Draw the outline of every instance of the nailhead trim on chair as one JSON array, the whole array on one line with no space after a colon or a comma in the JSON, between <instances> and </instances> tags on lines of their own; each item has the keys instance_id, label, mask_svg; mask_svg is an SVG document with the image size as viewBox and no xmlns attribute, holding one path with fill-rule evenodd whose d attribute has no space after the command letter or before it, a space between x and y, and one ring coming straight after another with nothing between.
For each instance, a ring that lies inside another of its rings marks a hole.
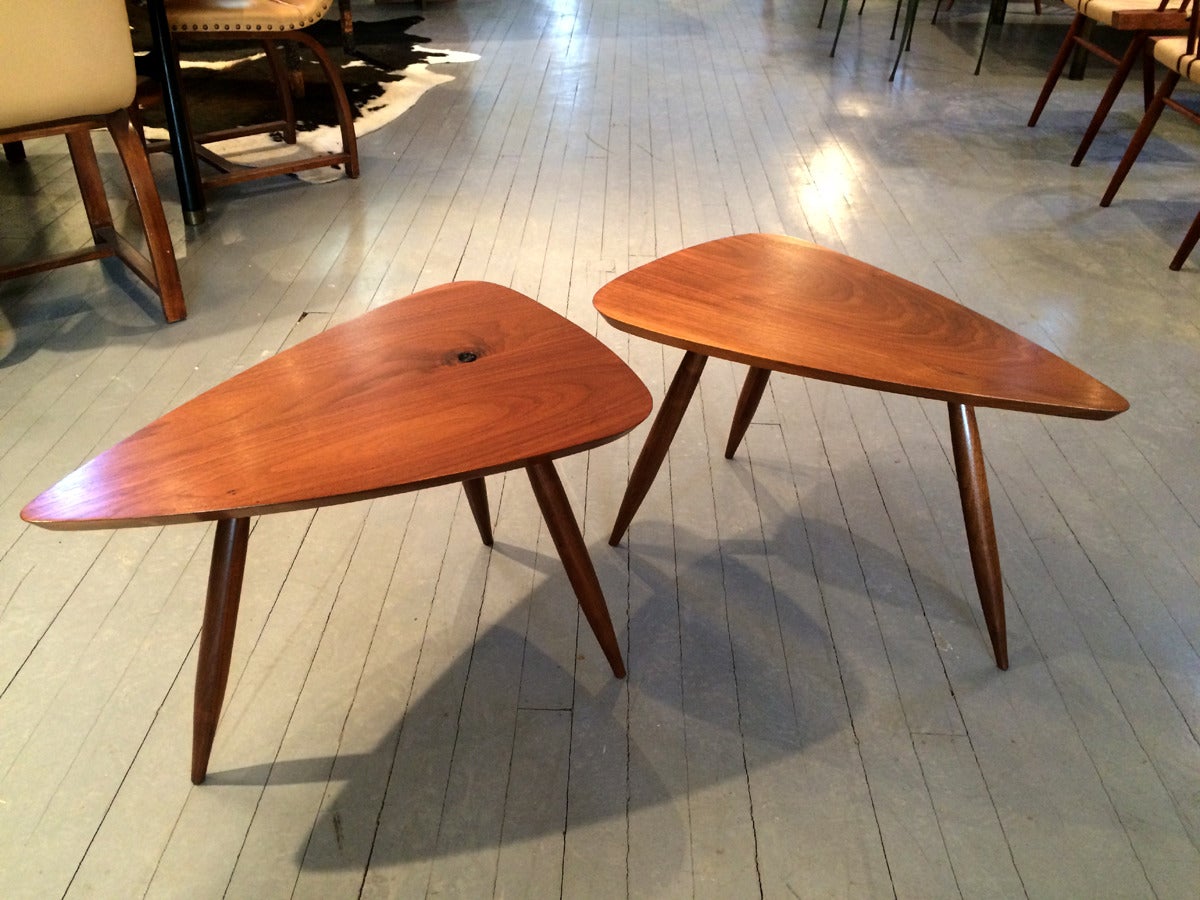
<instances>
[{"instance_id":1,"label":"nailhead trim on chair","mask_svg":"<svg viewBox=\"0 0 1200 900\"><path fill-rule=\"evenodd\" d=\"M251 2L240 9L221 9L219 3L211 10L204 10L201 5L181 4L182 8L172 8L168 3L168 20L172 31L181 33L194 32L224 31L255 32L297 31L308 27L322 20L332 3ZM289 21L262 14L263 8L285 14L292 12L297 14L297 19Z\"/></svg>"},{"instance_id":2,"label":"nailhead trim on chair","mask_svg":"<svg viewBox=\"0 0 1200 900\"><path fill-rule=\"evenodd\" d=\"M206 24L179 25L172 23L171 30L175 32L206 32L211 30L216 31L293 31L303 29L319 21L323 17L317 17L309 21L279 26L266 26L259 24L252 27L239 25L210 26Z\"/></svg>"}]
</instances>

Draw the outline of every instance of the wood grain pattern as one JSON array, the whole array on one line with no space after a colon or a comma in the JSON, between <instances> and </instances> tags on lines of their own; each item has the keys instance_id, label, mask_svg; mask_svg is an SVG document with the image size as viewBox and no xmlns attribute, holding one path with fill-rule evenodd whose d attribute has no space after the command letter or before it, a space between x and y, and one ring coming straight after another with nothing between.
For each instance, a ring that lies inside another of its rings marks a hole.
<instances>
[{"instance_id":1,"label":"wood grain pattern","mask_svg":"<svg viewBox=\"0 0 1200 900\"><path fill-rule=\"evenodd\" d=\"M497 285L475 282L439 286L392 303L330 330L251 368L172 411L78 469L28 504L22 512L24 520L55 529L107 528L239 517L328 505L473 478L588 449L623 435L649 414L650 394L624 363L591 336L527 297Z\"/></svg>"},{"instance_id":2,"label":"wood grain pattern","mask_svg":"<svg viewBox=\"0 0 1200 900\"><path fill-rule=\"evenodd\" d=\"M765 368L847 384L965 404L1102 420L1129 408L1126 400L1110 388L1033 342L940 294L840 253L785 236L746 233L684 249L629 272L599 289L594 305L615 327L662 343Z\"/></svg>"},{"instance_id":3,"label":"wood grain pattern","mask_svg":"<svg viewBox=\"0 0 1200 900\"><path fill-rule=\"evenodd\" d=\"M831 381L948 401L954 460L975 579L997 667L1009 668L1002 579L981 443L972 403L1083 418L1107 418L1129 407L1124 398L1054 354L945 297L852 258L789 237L751 234L712 241L646 264L608 284L596 294L594 305L615 327L687 349L635 465L609 539L615 546L621 539L659 471L710 353L750 364L733 416L724 456L731 459L757 411L773 369Z\"/></svg>"},{"instance_id":4,"label":"wood grain pattern","mask_svg":"<svg viewBox=\"0 0 1200 900\"><path fill-rule=\"evenodd\" d=\"M315 507L390 494L451 481L462 481L481 540L493 544L484 475L524 466L579 603L616 677L624 678L625 667L596 573L552 460L615 439L642 421L651 409L648 391L626 365L588 333L527 297L499 285L471 282L445 285L399 300L316 336L236 376L173 411L90 462L31 502L22 513L28 522L67 529L105 528L218 519L195 684L191 779L197 785L205 780L230 668L251 515Z\"/></svg>"}]
</instances>

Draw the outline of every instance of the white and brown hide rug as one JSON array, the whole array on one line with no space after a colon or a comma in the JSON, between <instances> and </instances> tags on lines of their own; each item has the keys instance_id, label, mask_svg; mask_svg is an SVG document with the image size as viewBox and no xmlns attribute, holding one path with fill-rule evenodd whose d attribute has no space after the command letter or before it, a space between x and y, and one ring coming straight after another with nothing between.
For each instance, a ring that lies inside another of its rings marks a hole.
<instances>
[{"instance_id":1,"label":"white and brown hide rug","mask_svg":"<svg viewBox=\"0 0 1200 900\"><path fill-rule=\"evenodd\" d=\"M355 117L355 131L359 139L401 116L430 88L454 79L442 67L478 60L475 54L425 47L427 39L409 32L423 20L418 15L377 21L355 21L355 51L351 56L343 50L339 22L327 18L308 30L323 45L339 68ZM254 43L182 42L180 48L184 92L194 132L198 133L279 118L278 104L265 53ZM215 151L233 162L244 165L264 165L298 155L335 151L341 147L334 104L323 71L307 51L302 50L296 62L303 75L304 94L294 98L298 125L297 145L288 145L277 135L251 135L211 145ZM150 78L149 35L144 12L131 2L129 12L140 66ZM160 109L152 107L144 113L148 139L166 137ZM299 173L307 181L333 180L342 176L331 168Z\"/></svg>"}]
</instances>

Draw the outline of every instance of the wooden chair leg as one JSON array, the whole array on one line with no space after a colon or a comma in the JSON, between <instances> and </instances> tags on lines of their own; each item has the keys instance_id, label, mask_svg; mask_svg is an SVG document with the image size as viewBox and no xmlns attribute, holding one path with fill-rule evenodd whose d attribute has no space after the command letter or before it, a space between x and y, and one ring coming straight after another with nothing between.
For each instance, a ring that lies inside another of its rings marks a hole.
<instances>
[{"instance_id":1,"label":"wooden chair leg","mask_svg":"<svg viewBox=\"0 0 1200 900\"><path fill-rule=\"evenodd\" d=\"M285 41L282 50L285 60L286 77L291 95L298 98L304 98L306 94L306 84L301 66L302 62L296 42L285 40L291 35L279 35L280 39Z\"/></svg>"},{"instance_id":2,"label":"wooden chair leg","mask_svg":"<svg viewBox=\"0 0 1200 900\"><path fill-rule=\"evenodd\" d=\"M615 677L624 679L626 672L609 613L600 585L566 494L552 462L544 461L526 467L535 496L585 617L598 641Z\"/></svg>"},{"instance_id":3,"label":"wooden chair leg","mask_svg":"<svg viewBox=\"0 0 1200 900\"><path fill-rule=\"evenodd\" d=\"M208 764L227 684L246 558L250 521L246 518L221 520L217 523L204 616L201 631L194 701L193 741L191 776L193 784L201 784L206 778Z\"/></svg>"},{"instance_id":4,"label":"wooden chair leg","mask_svg":"<svg viewBox=\"0 0 1200 900\"><path fill-rule=\"evenodd\" d=\"M1200 213L1198 213L1171 263L1169 267L1172 271L1179 271L1200 240Z\"/></svg>"},{"instance_id":5,"label":"wooden chair leg","mask_svg":"<svg viewBox=\"0 0 1200 900\"><path fill-rule=\"evenodd\" d=\"M14 164L26 161L26 155L24 145L21 141L12 141L3 144L4 155L7 161Z\"/></svg>"},{"instance_id":6,"label":"wooden chair leg","mask_svg":"<svg viewBox=\"0 0 1200 900\"><path fill-rule=\"evenodd\" d=\"M284 78L290 89L281 87L279 70L282 66L274 53L268 53L278 94L284 109L285 119L201 135L195 144L195 156L203 158L217 169L218 174L205 178L203 184L208 187L219 187L327 167L343 167L348 177L357 178L361 171L353 121L354 113L346 94L340 71L322 45L308 33L301 31L272 33L272 40L277 49L282 46ZM276 163L256 166L241 166L221 158L201 145L229 137L282 130L289 139L294 128L294 97L303 95L303 76L297 67L294 71L287 59L299 59L300 46L307 47L320 66L330 87L337 115L342 145L341 152L309 155ZM224 40L225 34L213 32L188 35L195 40Z\"/></svg>"},{"instance_id":7,"label":"wooden chair leg","mask_svg":"<svg viewBox=\"0 0 1200 900\"><path fill-rule=\"evenodd\" d=\"M476 478L463 481L463 488L483 543L487 546L493 546L493 535L491 526L490 513L485 482L483 478Z\"/></svg>"},{"instance_id":8,"label":"wooden chair leg","mask_svg":"<svg viewBox=\"0 0 1200 900\"><path fill-rule=\"evenodd\" d=\"M1150 106L1146 111L1111 180L1100 202L1101 207L1109 206L1127 175L1158 120L1172 92L1180 79L1180 73L1173 71L1168 71Z\"/></svg>"},{"instance_id":9,"label":"wooden chair leg","mask_svg":"<svg viewBox=\"0 0 1200 900\"><path fill-rule=\"evenodd\" d=\"M984 617L998 669L1007 670L1008 662L1003 586L983 454L973 407L955 403L949 403L949 416L954 459L971 560Z\"/></svg>"},{"instance_id":10,"label":"wooden chair leg","mask_svg":"<svg viewBox=\"0 0 1200 900\"><path fill-rule=\"evenodd\" d=\"M113 221L90 132L88 128L73 128L65 133L74 170L93 237L98 245L106 244L113 227Z\"/></svg>"},{"instance_id":11,"label":"wooden chair leg","mask_svg":"<svg viewBox=\"0 0 1200 900\"><path fill-rule=\"evenodd\" d=\"M343 49L348 54L354 54L356 50L353 27L351 0L338 0L340 22L343 40Z\"/></svg>"},{"instance_id":12,"label":"wooden chair leg","mask_svg":"<svg viewBox=\"0 0 1200 900\"><path fill-rule=\"evenodd\" d=\"M737 402L725 451L725 459L732 459L748 428L765 391L770 374L770 369L751 367L747 374Z\"/></svg>"},{"instance_id":13,"label":"wooden chair leg","mask_svg":"<svg viewBox=\"0 0 1200 900\"><path fill-rule=\"evenodd\" d=\"M1078 167L1082 162L1137 60L1144 57L1144 51L1148 38L1146 34L1140 32L1135 34L1115 70L1071 162L1072 167Z\"/></svg>"},{"instance_id":14,"label":"wooden chair leg","mask_svg":"<svg viewBox=\"0 0 1200 900\"><path fill-rule=\"evenodd\" d=\"M1145 45L1142 59L1143 79L1144 109L1148 109L1153 100L1155 89L1156 63L1148 41Z\"/></svg>"},{"instance_id":15,"label":"wooden chair leg","mask_svg":"<svg viewBox=\"0 0 1200 900\"><path fill-rule=\"evenodd\" d=\"M1071 56L1068 71L1068 79L1075 81L1082 80L1086 73L1086 69L1089 58L1089 51L1085 44L1093 44L1092 37L1096 24L1094 20L1084 17L1078 40Z\"/></svg>"},{"instance_id":16,"label":"wooden chair leg","mask_svg":"<svg viewBox=\"0 0 1200 900\"><path fill-rule=\"evenodd\" d=\"M296 116L287 64L275 41L267 39L262 41L274 82L282 120L285 124L282 132L285 143L296 144Z\"/></svg>"},{"instance_id":17,"label":"wooden chair leg","mask_svg":"<svg viewBox=\"0 0 1200 900\"><path fill-rule=\"evenodd\" d=\"M1053 60L1028 122L1026 126L1031 127L1035 126L1068 62L1075 44L1075 39L1084 25L1087 17L1078 12L1073 18L1069 26L1068 31Z\"/></svg>"},{"instance_id":18,"label":"wooden chair leg","mask_svg":"<svg viewBox=\"0 0 1200 900\"><path fill-rule=\"evenodd\" d=\"M166 322L176 322L186 318L187 312L171 237L161 201L145 149L127 112L120 110L110 115L106 123L123 165L142 221L149 256L148 260L122 239L117 240L117 255L158 294Z\"/></svg>"},{"instance_id":19,"label":"wooden chair leg","mask_svg":"<svg viewBox=\"0 0 1200 900\"><path fill-rule=\"evenodd\" d=\"M655 478L694 392L708 357L689 350L682 359L634 467L609 540L613 547L619 543Z\"/></svg>"},{"instance_id":20,"label":"wooden chair leg","mask_svg":"<svg viewBox=\"0 0 1200 900\"><path fill-rule=\"evenodd\" d=\"M360 172L358 152L353 122L353 112L343 87L338 89L341 84L340 72L320 43L304 32L289 33L289 38L304 44L311 50L321 66L330 85L337 113L343 148L343 152L347 155L346 170L349 177L357 178Z\"/></svg>"}]
</instances>

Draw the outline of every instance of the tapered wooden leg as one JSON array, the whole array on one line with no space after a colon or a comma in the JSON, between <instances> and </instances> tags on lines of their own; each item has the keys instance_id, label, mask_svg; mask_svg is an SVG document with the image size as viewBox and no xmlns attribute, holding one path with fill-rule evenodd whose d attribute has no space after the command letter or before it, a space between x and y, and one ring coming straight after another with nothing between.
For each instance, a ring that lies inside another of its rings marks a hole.
<instances>
[{"instance_id":1,"label":"tapered wooden leg","mask_svg":"<svg viewBox=\"0 0 1200 900\"><path fill-rule=\"evenodd\" d=\"M1180 74L1173 70L1167 72L1149 107L1146 111L1116 169L1100 202L1101 207L1108 207L1116 194L1165 108L1166 100L1170 97L1180 78Z\"/></svg>"},{"instance_id":2,"label":"tapered wooden leg","mask_svg":"<svg viewBox=\"0 0 1200 900\"><path fill-rule=\"evenodd\" d=\"M347 155L346 172L350 178L359 178L360 166L352 110L344 90L335 89L331 91L337 113L342 142L343 152ZM328 83L332 86L340 85L341 79L340 71L333 63L327 52L320 43L305 32L294 32L289 34L290 39L305 44L315 56L322 68Z\"/></svg>"},{"instance_id":3,"label":"tapered wooden leg","mask_svg":"<svg viewBox=\"0 0 1200 900\"><path fill-rule=\"evenodd\" d=\"M1148 39L1145 33L1137 33L1131 41L1113 74L1071 162L1074 167L1080 166L1136 62L1145 56L1144 52Z\"/></svg>"},{"instance_id":4,"label":"tapered wooden leg","mask_svg":"<svg viewBox=\"0 0 1200 900\"><path fill-rule=\"evenodd\" d=\"M1080 33L1080 39L1071 56L1067 79L1075 81L1081 80L1085 77L1089 52L1082 42L1094 43L1093 36L1096 25L1095 21L1085 16Z\"/></svg>"},{"instance_id":5,"label":"tapered wooden leg","mask_svg":"<svg viewBox=\"0 0 1200 900\"><path fill-rule=\"evenodd\" d=\"M1152 53L1143 51L1142 58L1143 78L1144 110L1149 108L1155 94L1156 62Z\"/></svg>"},{"instance_id":6,"label":"tapered wooden leg","mask_svg":"<svg viewBox=\"0 0 1200 900\"><path fill-rule=\"evenodd\" d=\"M219 520L217 524L200 643L194 699L193 741L191 775L193 785L204 782L227 683L245 564L249 531L249 518Z\"/></svg>"},{"instance_id":7,"label":"tapered wooden leg","mask_svg":"<svg viewBox=\"0 0 1200 900\"><path fill-rule=\"evenodd\" d=\"M94 239L98 244L107 243L107 234L114 226L90 132L86 127L67 131L65 135L84 206Z\"/></svg>"},{"instance_id":8,"label":"tapered wooden leg","mask_svg":"<svg viewBox=\"0 0 1200 900\"><path fill-rule=\"evenodd\" d=\"M1081 13L1076 13L1050 67L1042 88L1027 124L1030 128L1035 126L1046 104L1070 58L1072 52L1075 46L1075 39L1083 27L1088 18Z\"/></svg>"},{"instance_id":9,"label":"tapered wooden leg","mask_svg":"<svg viewBox=\"0 0 1200 900\"><path fill-rule=\"evenodd\" d=\"M955 403L949 403L949 416L954 458L971 559L982 608L998 668L1005 670L1008 664L1003 586L983 454L973 407Z\"/></svg>"},{"instance_id":10,"label":"tapered wooden leg","mask_svg":"<svg viewBox=\"0 0 1200 900\"><path fill-rule=\"evenodd\" d=\"M1198 213L1179 248L1169 267L1173 272L1181 269L1190 254L1200 240L1200 213Z\"/></svg>"},{"instance_id":11,"label":"tapered wooden leg","mask_svg":"<svg viewBox=\"0 0 1200 900\"><path fill-rule=\"evenodd\" d=\"M614 546L619 543L655 478L694 392L708 357L689 350L681 361L636 462L608 543Z\"/></svg>"},{"instance_id":12,"label":"tapered wooden leg","mask_svg":"<svg viewBox=\"0 0 1200 900\"><path fill-rule=\"evenodd\" d=\"M475 478L463 481L463 488L476 523L483 543L487 546L493 546L493 536L490 518L490 514L485 482L483 478Z\"/></svg>"},{"instance_id":13,"label":"tapered wooden leg","mask_svg":"<svg viewBox=\"0 0 1200 900\"><path fill-rule=\"evenodd\" d=\"M725 451L725 459L732 459L741 443L762 398L770 376L770 369L751 367L748 372L738 399Z\"/></svg>"},{"instance_id":14,"label":"tapered wooden leg","mask_svg":"<svg viewBox=\"0 0 1200 900\"><path fill-rule=\"evenodd\" d=\"M280 108L281 120L286 123L282 131L283 141L288 144L295 144L297 139L295 110L287 62L275 41L267 39L261 42L270 67Z\"/></svg>"},{"instance_id":15,"label":"tapered wooden leg","mask_svg":"<svg viewBox=\"0 0 1200 900\"><path fill-rule=\"evenodd\" d=\"M172 241L160 198L143 144L127 112L119 109L108 117L107 126L125 170L141 218L147 246L148 259L122 239L117 241L117 255L159 295L164 317L167 322L176 322L186 318L187 311Z\"/></svg>"},{"instance_id":16,"label":"tapered wooden leg","mask_svg":"<svg viewBox=\"0 0 1200 900\"><path fill-rule=\"evenodd\" d=\"M528 466L527 470L535 496L582 610L616 678L624 678L626 673L614 630L599 582L568 499L554 466L549 460Z\"/></svg>"}]
</instances>

